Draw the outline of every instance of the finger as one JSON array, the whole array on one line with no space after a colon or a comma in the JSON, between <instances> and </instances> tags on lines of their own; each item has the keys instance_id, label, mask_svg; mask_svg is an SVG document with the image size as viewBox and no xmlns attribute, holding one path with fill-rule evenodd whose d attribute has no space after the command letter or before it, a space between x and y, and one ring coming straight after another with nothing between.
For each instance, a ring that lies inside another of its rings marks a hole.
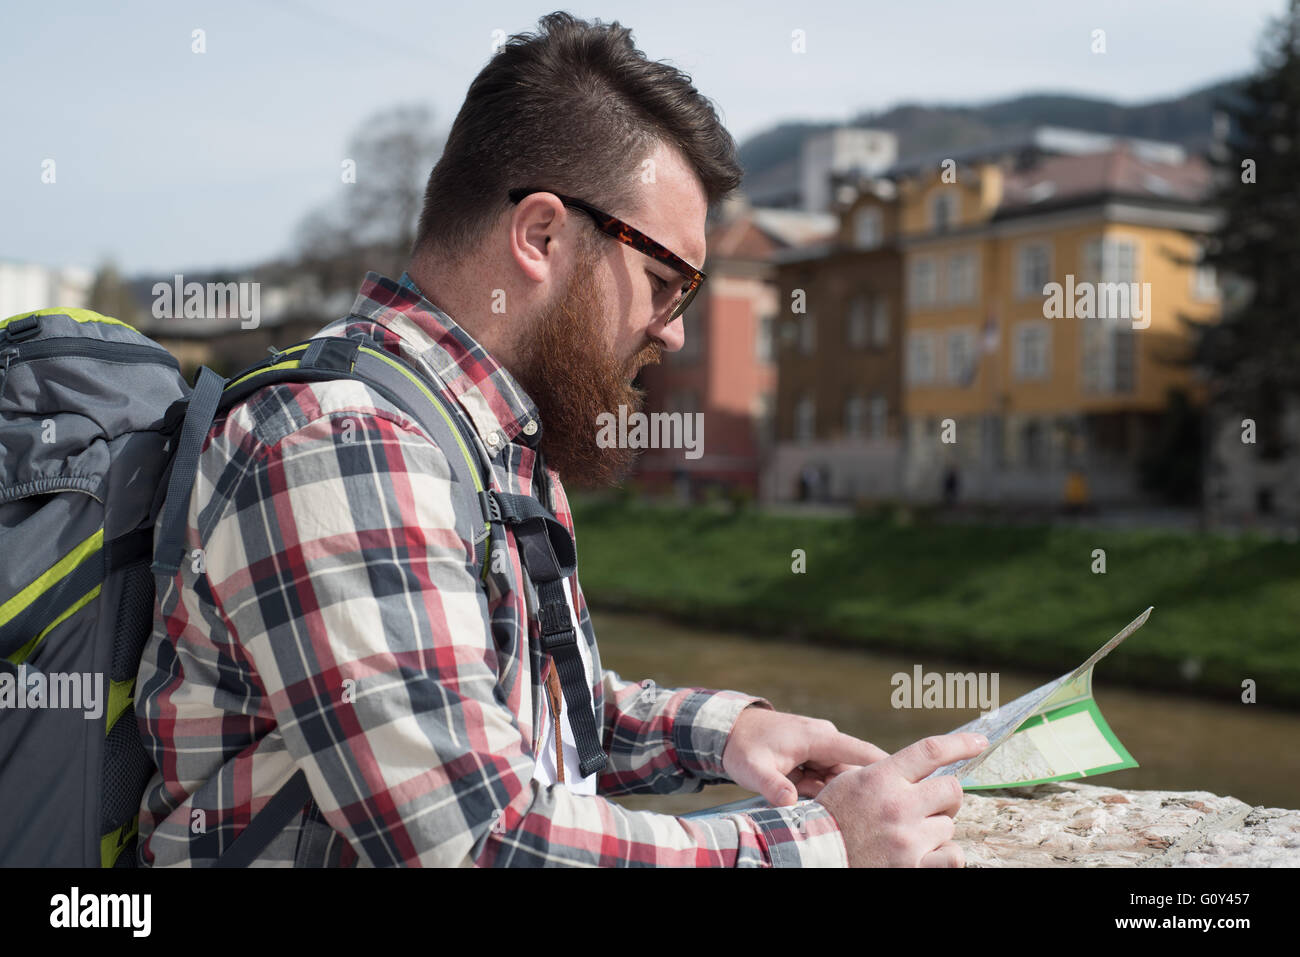
<instances>
[{"instance_id":1,"label":"finger","mask_svg":"<svg viewBox=\"0 0 1300 957\"><path fill-rule=\"evenodd\" d=\"M943 775L938 777L923 781L915 785L917 803L921 810L928 815L946 815L950 818L955 817L960 810L964 799L964 793L956 775Z\"/></svg>"},{"instance_id":2,"label":"finger","mask_svg":"<svg viewBox=\"0 0 1300 957\"><path fill-rule=\"evenodd\" d=\"M804 775L796 785L798 793L801 797L815 797L825 786L828 779L816 773L809 773Z\"/></svg>"},{"instance_id":3,"label":"finger","mask_svg":"<svg viewBox=\"0 0 1300 957\"><path fill-rule=\"evenodd\" d=\"M987 742L982 736L970 733L956 733L928 737L920 740L892 755L890 759L907 780L915 782L921 780L937 769L953 762L977 756L986 748Z\"/></svg>"},{"instance_id":4,"label":"finger","mask_svg":"<svg viewBox=\"0 0 1300 957\"><path fill-rule=\"evenodd\" d=\"M806 761L825 766L838 764L855 765L859 766L873 763L889 757L889 753L875 745L850 735L837 731L829 731L823 735L813 736L809 742Z\"/></svg>"},{"instance_id":5,"label":"finger","mask_svg":"<svg viewBox=\"0 0 1300 957\"><path fill-rule=\"evenodd\" d=\"M760 772L759 791L766 800L774 806L787 806L796 803L798 798L797 785L788 777L769 767L766 771Z\"/></svg>"},{"instance_id":6,"label":"finger","mask_svg":"<svg viewBox=\"0 0 1300 957\"><path fill-rule=\"evenodd\" d=\"M923 856L919 863L920 867L960 868L965 866L964 851L954 842L948 841Z\"/></svg>"},{"instance_id":7,"label":"finger","mask_svg":"<svg viewBox=\"0 0 1300 957\"><path fill-rule=\"evenodd\" d=\"M812 773L820 774L827 782L840 774L862 767L861 765L841 763L828 766L819 764L811 761L802 766Z\"/></svg>"}]
</instances>

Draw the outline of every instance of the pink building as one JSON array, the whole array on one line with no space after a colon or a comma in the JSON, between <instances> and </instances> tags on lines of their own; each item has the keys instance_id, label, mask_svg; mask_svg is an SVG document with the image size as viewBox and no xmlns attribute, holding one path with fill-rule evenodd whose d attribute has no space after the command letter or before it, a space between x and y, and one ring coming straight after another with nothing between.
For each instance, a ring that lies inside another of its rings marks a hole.
<instances>
[{"instance_id":1,"label":"pink building","mask_svg":"<svg viewBox=\"0 0 1300 957\"><path fill-rule=\"evenodd\" d=\"M769 448L776 387L773 336L780 305L773 279L772 257L779 251L824 240L837 226L834 216L790 210L751 208L743 197L726 204L707 232L707 282L684 317L686 342L681 351L665 355L663 363L643 370L639 381L648 393L644 412L690 415L703 431L693 448L648 448L642 453L634 479L650 490L663 491L675 486L696 496L709 487L737 489L757 496L760 474Z\"/></svg>"}]
</instances>

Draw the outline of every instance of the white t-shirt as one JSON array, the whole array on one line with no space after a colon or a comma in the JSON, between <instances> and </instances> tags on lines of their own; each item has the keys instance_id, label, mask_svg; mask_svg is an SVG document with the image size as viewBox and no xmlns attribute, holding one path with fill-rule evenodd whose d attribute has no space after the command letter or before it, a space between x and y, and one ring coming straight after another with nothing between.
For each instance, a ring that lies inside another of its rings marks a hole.
<instances>
[{"instance_id":1,"label":"white t-shirt","mask_svg":"<svg viewBox=\"0 0 1300 957\"><path fill-rule=\"evenodd\" d=\"M559 784L555 761L554 722L544 681L539 693L541 697L540 733L534 778L544 785ZM597 774L582 778L580 774L579 757L572 728L569 721L568 704L561 695L561 722L565 777L564 786L574 793L595 795ZM580 627L571 591L571 579L565 581L564 590L588 686L592 685L592 664L583 631Z\"/></svg>"}]
</instances>

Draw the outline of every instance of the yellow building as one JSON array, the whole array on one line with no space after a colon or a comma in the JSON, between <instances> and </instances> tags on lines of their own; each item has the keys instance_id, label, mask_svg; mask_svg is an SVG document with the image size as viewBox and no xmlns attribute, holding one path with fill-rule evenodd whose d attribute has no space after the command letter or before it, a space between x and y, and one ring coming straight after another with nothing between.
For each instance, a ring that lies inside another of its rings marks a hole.
<instances>
[{"instance_id":1,"label":"yellow building","mask_svg":"<svg viewBox=\"0 0 1300 957\"><path fill-rule=\"evenodd\" d=\"M1204 319L1218 315L1219 301L1214 275L1196 264L1202 243L1216 220L1204 204L1209 185L1209 167L1170 145L1130 143L1081 154L1040 157L1018 168L1013 160L968 164L941 160L898 177L899 222L904 294L903 390L905 492L921 499L956 493L962 500L1062 503L1068 487L1076 501L1084 488L1094 501L1139 501L1136 462L1167 404L1169 389L1184 389L1199 399L1190 371L1175 363L1190 343L1180 317Z\"/></svg>"}]
</instances>

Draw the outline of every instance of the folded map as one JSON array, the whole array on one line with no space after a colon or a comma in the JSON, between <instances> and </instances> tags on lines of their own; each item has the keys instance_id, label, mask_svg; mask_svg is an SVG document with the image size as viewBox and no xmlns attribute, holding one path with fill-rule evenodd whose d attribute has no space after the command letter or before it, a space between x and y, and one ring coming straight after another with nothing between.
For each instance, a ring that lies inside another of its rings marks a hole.
<instances>
[{"instance_id":1,"label":"folded map","mask_svg":"<svg viewBox=\"0 0 1300 957\"><path fill-rule=\"evenodd\" d=\"M952 732L975 732L984 735L990 744L980 755L939 768L927 777L957 775L964 790L1014 787L1091 776L1138 766L1102 717L1092 695L1092 672L1095 665L1148 620L1151 606L1073 671L957 728ZM708 816L771 806L763 797L755 797L695 812L684 817Z\"/></svg>"}]
</instances>

